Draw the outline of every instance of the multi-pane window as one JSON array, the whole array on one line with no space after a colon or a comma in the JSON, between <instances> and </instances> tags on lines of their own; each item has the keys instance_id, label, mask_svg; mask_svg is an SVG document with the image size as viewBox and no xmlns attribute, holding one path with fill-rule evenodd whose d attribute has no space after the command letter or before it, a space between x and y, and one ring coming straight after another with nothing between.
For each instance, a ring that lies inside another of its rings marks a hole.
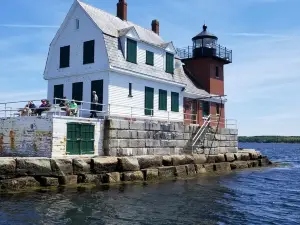
<instances>
[{"instance_id":1,"label":"multi-pane window","mask_svg":"<svg viewBox=\"0 0 300 225\"><path fill-rule=\"evenodd\" d=\"M166 53L166 72L169 73L173 74L174 72L174 55L169 53Z\"/></svg>"},{"instance_id":2,"label":"multi-pane window","mask_svg":"<svg viewBox=\"0 0 300 225\"><path fill-rule=\"evenodd\" d=\"M152 65L153 67L154 63L154 53L149 51L146 51L146 64L148 65Z\"/></svg>"},{"instance_id":3,"label":"multi-pane window","mask_svg":"<svg viewBox=\"0 0 300 225\"><path fill-rule=\"evenodd\" d=\"M159 93L159 110L167 110L167 91L165 90L161 90L160 88Z\"/></svg>"},{"instance_id":4,"label":"multi-pane window","mask_svg":"<svg viewBox=\"0 0 300 225\"><path fill-rule=\"evenodd\" d=\"M129 39L127 39L127 61L133 63L137 63L137 42L133 40Z\"/></svg>"},{"instance_id":5,"label":"multi-pane window","mask_svg":"<svg viewBox=\"0 0 300 225\"><path fill-rule=\"evenodd\" d=\"M93 40L89 41L84 42L83 49L83 64L87 64L94 63L94 56L95 50L94 52L95 45L95 41Z\"/></svg>"},{"instance_id":6,"label":"multi-pane window","mask_svg":"<svg viewBox=\"0 0 300 225\"><path fill-rule=\"evenodd\" d=\"M58 85L54 85L54 90L53 103L56 104L60 104L61 100L62 98L63 100L64 95L63 97L64 91L64 85L62 84ZM58 100L55 100L55 98L58 98Z\"/></svg>"},{"instance_id":7,"label":"multi-pane window","mask_svg":"<svg viewBox=\"0 0 300 225\"><path fill-rule=\"evenodd\" d=\"M70 46L63 46L65 47L61 47L60 50L60 68L65 68L70 66Z\"/></svg>"},{"instance_id":8,"label":"multi-pane window","mask_svg":"<svg viewBox=\"0 0 300 225\"><path fill-rule=\"evenodd\" d=\"M171 111L175 112L179 112L179 93L175 92L171 92Z\"/></svg>"},{"instance_id":9,"label":"multi-pane window","mask_svg":"<svg viewBox=\"0 0 300 225\"><path fill-rule=\"evenodd\" d=\"M83 91L83 82L76 82L78 83L73 83L72 86L72 99L74 99L75 100L77 104L81 104L82 103L76 101L82 101Z\"/></svg>"}]
</instances>

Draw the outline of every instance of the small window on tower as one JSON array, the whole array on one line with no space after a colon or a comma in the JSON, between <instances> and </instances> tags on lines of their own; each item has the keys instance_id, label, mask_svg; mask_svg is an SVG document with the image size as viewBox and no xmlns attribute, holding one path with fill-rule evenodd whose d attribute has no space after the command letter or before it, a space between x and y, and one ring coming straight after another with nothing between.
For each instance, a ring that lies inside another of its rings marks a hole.
<instances>
[{"instance_id":1,"label":"small window on tower","mask_svg":"<svg viewBox=\"0 0 300 225\"><path fill-rule=\"evenodd\" d=\"M76 28L78 31L80 24L79 19L76 19L75 22Z\"/></svg>"},{"instance_id":2,"label":"small window on tower","mask_svg":"<svg viewBox=\"0 0 300 225\"><path fill-rule=\"evenodd\" d=\"M218 77L219 79L219 68L220 67L216 66L215 71L216 75L215 73L217 79Z\"/></svg>"},{"instance_id":3,"label":"small window on tower","mask_svg":"<svg viewBox=\"0 0 300 225\"><path fill-rule=\"evenodd\" d=\"M220 104L216 103L216 114L219 115L220 115Z\"/></svg>"}]
</instances>

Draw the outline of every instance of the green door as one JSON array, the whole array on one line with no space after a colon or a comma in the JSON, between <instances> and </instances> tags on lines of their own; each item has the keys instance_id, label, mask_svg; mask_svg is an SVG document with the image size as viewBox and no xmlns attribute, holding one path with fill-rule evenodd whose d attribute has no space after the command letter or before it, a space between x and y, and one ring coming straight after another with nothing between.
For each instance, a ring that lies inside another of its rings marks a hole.
<instances>
[{"instance_id":1,"label":"green door","mask_svg":"<svg viewBox=\"0 0 300 225\"><path fill-rule=\"evenodd\" d=\"M93 154L94 152L94 125L89 124L69 123L67 125L67 154L72 155Z\"/></svg>"},{"instance_id":2,"label":"green door","mask_svg":"<svg viewBox=\"0 0 300 225\"><path fill-rule=\"evenodd\" d=\"M145 87L145 115L152 115L152 116L154 115L153 111L154 105L154 89L149 87Z\"/></svg>"},{"instance_id":3,"label":"green door","mask_svg":"<svg viewBox=\"0 0 300 225\"><path fill-rule=\"evenodd\" d=\"M67 153L70 155L80 155L80 124L72 123L68 123L67 126Z\"/></svg>"},{"instance_id":4,"label":"green door","mask_svg":"<svg viewBox=\"0 0 300 225\"><path fill-rule=\"evenodd\" d=\"M81 124L81 154L94 154L94 125L86 124Z\"/></svg>"},{"instance_id":5,"label":"green door","mask_svg":"<svg viewBox=\"0 0 300 225\"><path fill-rule=\"evenodd\" d=\"M92 94L93 90L94 92L95 90L98 97L98 103L103 104L103 80L95 80L91 82L91 103L93 98ZM96 108L97 111L101 111L103 110L103 106L102 105L98 105Z\"/></svg>"}]
</instances>

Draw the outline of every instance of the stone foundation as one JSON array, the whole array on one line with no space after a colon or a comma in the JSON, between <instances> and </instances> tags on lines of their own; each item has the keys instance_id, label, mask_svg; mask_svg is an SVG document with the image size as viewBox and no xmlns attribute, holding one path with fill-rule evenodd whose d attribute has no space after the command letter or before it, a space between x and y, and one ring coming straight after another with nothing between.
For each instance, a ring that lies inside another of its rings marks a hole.
<instances>
[{"instance_id":1,"label":"stone foundation","mask_svg":"<svg viewBox=\"0 0 300 225\"><path fill-rule=\"evenodd\" d=\"M200 127L196 125L185 125L181 122L172 122L168 123L155 121L132 121L113 119L105 121L104 146L104 154L107 156L124 156L147 155L175 155L187 153L192 153L191 141L195 134L196 134ZM235 153L238 149L238 131L234 129L230 129L222 128L217 130L211 127L199 142L199 146L195 149L198 154L214 155L221 153Z\"/></svg>"},{"instance_id":2,"label":"stone foundation","mask_svg":"<svg viewBox=\"0 0 300 225\"><path fill-rule=\"evenodd\" d=\"M230 153L207 156L203 154L187 155L161 156L118 157L103 157L72 159L29 158L0 158L0 190L5 191L9 191L20 190L28 188L36 188L65 185L92 184L96 185L126 182L136 182L153 181L163 179L170 179L183 178L212 173L216 173L229 172L233 170L272 165L268 158L261 156L259 152L251 151L252 152Z\"/></svg>"}]
</instances>

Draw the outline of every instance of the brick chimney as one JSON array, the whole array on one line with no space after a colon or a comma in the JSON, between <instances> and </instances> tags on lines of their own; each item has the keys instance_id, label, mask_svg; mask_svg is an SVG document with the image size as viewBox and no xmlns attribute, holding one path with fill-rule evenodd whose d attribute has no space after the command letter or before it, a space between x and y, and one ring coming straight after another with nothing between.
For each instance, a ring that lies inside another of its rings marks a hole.
<instances>
[{"instance_id":1,"label":"brick chimney","mask_svg":"<svg viewBox=\"0 0 300 225\"><path fill-rule=\"evenodd\" d=\"M159 21L157 20L153 20L151 26L152 24L152 31L159 35Z\"/></svg>"},{"instance_id":2,"label":"brick chimney","mask_svg":"<svg viewBox=\"0 0 300 225\"><path fill-rule=\"evenodd\" d=\"M126 22L127 18L127 5L126 0L119 0L119 2L117 4L117 18L118 16L121 20L125 20Z\"/></svg>"}]
</instances>

